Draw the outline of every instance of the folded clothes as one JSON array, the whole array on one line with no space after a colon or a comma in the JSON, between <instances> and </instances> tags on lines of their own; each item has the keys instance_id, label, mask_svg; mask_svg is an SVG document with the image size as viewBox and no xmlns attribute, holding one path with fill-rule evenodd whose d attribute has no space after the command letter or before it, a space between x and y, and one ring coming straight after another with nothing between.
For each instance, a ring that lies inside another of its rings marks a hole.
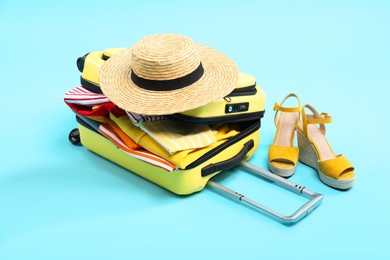
<instances>
[{"instance_id":1,"label":"folded clothes","mask_svg":"<svg viewBox=\"0 0 390 260\"><path fill-rule=\"evenodd\" d=\"M226 141L226 139L236 135L240 131L224 124L210 126L205 125L199 126L188 126L171 120L165 121L168 117L164 116L146 116L124 111L105 98L104 94L97 94L89 91L82 87L78 87L64 94L64 102L77 114L101 123L97 130L109 139L115 143L116 137L131 150L138 150L145 149L153 154L165 159L168 164L164 163L163 168L168 170L176 166L181 169L185 169L190 164L198 159L209 151ZM119 147L120 143L115 144ZM125 150L121 144L122 150ZM188 133L191 137L187 137Z\"/></svg>"},{"instance_id":2,"label":"folded clothes","mask_svg":"<svg viewBox=\"0 0 390 260\"><path fill-rule=\"evenodd\" d=\"M112 128L112 124L102 123L99 128L99 132L114 143L114 144L124 152L133 157L151 164L162 168L170 172L176 169L175 165L160 157L155 155L152 153L144 149L138 149L136 150L129 147L123 139L123 135L121 135L116 132L119 129Z\"/></svg>"},{"instance_id":3,"label":"folded clothes","mask_svg":"<svg viewBox=\"0 0 390 260\"><path fill-rule=\"evenodd\" d=\"M88 118L83 116L80 116L86 123L113 143L120 149L124 152L130 156L153 165L164 169L170 172L174 171L176 168L176 166L168 161L154 154L135 144L135 147L131 145L135 143L125 134L120 129L113 121L108 118L106 121L110 123L102 123Z\"/></svg>"},{"instance_id":4,"label":"folded clothes","mask_svg":"<svg viewBox=\"0 0 390 260\"><path fill-rule=\"evenodd\" d=\"M105 127L103 128L108 129L112 132L116 134L114 135L117 136L126 146L127 147L132 150L140 150L143 148L139 145L133 140L116 125L116 123L109 118L107 118L101 125L101 127Z\"/></svg>"},{"instance_id":5,"label":"folded clothes","mask_svg":"<svg viewBox=\"0 0 390 260\"><path fill-rule=\"evenodd\" d=\"M224 124L212 125L211 128L214 133L215 139L216 137L216 142L206 147L202 148L190 149L179 151L171 155L162 145L157 142L149 135L144 131L132 123L128 116L120 116L118 117L110 113L110 117L121 129L124 132L139 145L149 151L163 158L172 163L181 169L185 169L188 165L195 161L208 152L213 149L225 142L229 138L234 136L238 134L240 131L228 125Z\"/></svg>"},{"instance_id":6,"label":"folded clothes","mask_svg":"<svg viewBox=\"0 0 390 260\"><path fill-rule=\"evenodd\" d=\"M109 117L109 112L113 113L117 115L124 115L124 112L121 113L119 112L124 110L119 110L113 103L109 102L98 105L92 106L69 103L66 100L66 103L77 115L102 123L109 126L121 139L130 149L136 150L142 148L122 131Z\"/></svg>"},{"instance_id":7,"label":"folded clothes","mask_svg":"<svg viewBox=\"0 0 390 260\"><path fill-rule=\"evenodd\" d=\"M161 121L143 122L139 124L139 127L167 150L171 155L179 151L192 149L201 148L214 144L216 142L216 138L211 130L208 125L193 125L185 124L175 120L165 120Z\"/></svg>"},{"instance_id":8,"label":"folded clothes","mask_svg":"<svg viewBox=\"0 0 390 260\"><path fill-rule=\"evenodd\" d=\"M191 149L202 148L215 143L216 139L213 133L210 129L208 125L191 125L185 124L172 120L167 120L168 116L153 116L141 115L131 112L126 112L128 116L134 124L138 126L152 137L157 142L163 146L171 155L179 151ZM104 122L110 112L121 110L121 114L126 113L114 104L108 101L104 94L93 93L81 86L68 91L64 96L64 99L68 106L76 113L100 122Z\"/></svg>"}]
</instances>

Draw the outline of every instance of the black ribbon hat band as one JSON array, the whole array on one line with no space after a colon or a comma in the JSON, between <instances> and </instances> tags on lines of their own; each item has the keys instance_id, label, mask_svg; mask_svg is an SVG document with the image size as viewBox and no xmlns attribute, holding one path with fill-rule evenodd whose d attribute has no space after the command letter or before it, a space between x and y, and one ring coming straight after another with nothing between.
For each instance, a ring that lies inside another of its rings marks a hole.
<instances>
[{"instance_id":1,"label":"black ribbon hat band","mask_svg":"<svg viewBox=\"0 0 390 260\"><path fill-rule=\"evenodd\" d=\"M190 85L196 82L203 76L204 72L203 66L201 62L200 65L191 73L179 78L168 80L153 80L142 78L135 74L133 70L131 70L131 78L134 83L139 87L144 89L156 91L167 91L180 89Z\"/></svg>"}]
</instances>

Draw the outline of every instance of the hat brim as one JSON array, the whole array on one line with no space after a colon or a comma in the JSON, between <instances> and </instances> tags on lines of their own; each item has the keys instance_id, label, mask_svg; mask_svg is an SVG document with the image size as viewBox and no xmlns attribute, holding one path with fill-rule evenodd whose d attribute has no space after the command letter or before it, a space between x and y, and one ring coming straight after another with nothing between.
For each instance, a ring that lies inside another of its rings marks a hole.
<instances>
[{"instance_id":1,"label":"hat brim","mask_svg":"<svg viewBox=\"0 0 390 260\"><path fill-rule=\"evenodd\" d=\"M99 75L100 86L104 94L115 104L119 107L127 111L145 115L167 115L181 112L199 107L222 98L232 92L236 85L239 73L237 66L231 59L222 53L216 50L206 46L198 44L197 46L204 71L203 75L198 81L191 85L176 90L164 91L159 91L147 90L139 87L130 79L132 50L133 49L129 48L113 56L106 61L101 68Z\"/></svg>"}]
</instances>

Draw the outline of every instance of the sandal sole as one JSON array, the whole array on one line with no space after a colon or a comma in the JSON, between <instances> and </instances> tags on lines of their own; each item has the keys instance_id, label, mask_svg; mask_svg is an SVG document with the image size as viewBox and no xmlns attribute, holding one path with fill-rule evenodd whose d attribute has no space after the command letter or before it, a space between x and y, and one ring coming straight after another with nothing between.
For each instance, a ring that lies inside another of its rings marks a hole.
<instances>
[{"instance_id":1,"label":"sandal sole","mask_svg":"<svg viewBox=\"0 0 390 260\"><path fill-rule=\"evenodd\" d=\"M278 167L274 165L270 162L268 162L269 167L271 171L272 172L277 175L283 177L287 178L292 176L295 172L296 168L296 166L294 166L290 168L284 168Z\"/></svg>"}]
</instances>

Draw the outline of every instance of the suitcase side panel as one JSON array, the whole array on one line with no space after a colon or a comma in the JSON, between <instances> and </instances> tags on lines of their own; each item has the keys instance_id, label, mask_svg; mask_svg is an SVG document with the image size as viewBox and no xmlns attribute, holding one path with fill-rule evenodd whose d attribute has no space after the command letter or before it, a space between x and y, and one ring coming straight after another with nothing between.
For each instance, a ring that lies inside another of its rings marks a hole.
<instances>
[{"instance_id":1,"label":"suitcase side panel","mask_svg":"<svg viewBox=\"0 0 390 260\"><path fill-rule=\"evenodd\" d=\"M106 59L111 56L124 50L126 49L124 48L110 48L103 51L99 51L91 52L85 57L83 67L82 76L82 80L83 80L95 85L99 88L99 74L101 66L104 64L105 60Z\"/></svg>"},{"instance_id":2,"label":"suitcase side panel","mask_svg":"<svg viewBox=\"0 0 390 260\"><path fill-rule=\"evenodd\" d=\"M82 74L82 79L92 83L99 83L99 79L98 74L99 76L100 67L103 65L104 61L102 58L103 54L103 52L90 52L86 57L84 63L84 68Z\"/></svg>"},{"instance_id":3,"label":"suitcase side panel","mask_svg":"<svg viewBox=\"0 0 390 260\"><path fill-rule=\"evenodd\" d=\"M221 99L195 109L190 110L179 113L181 114L176 114L172 115L173 118L190 123L199 123L222 122L239 122L240 120L247 121L249 116L253 115L255 119L256 118L260 118L263 116L265 108L265 94L263 90L258 86L256 86L257 94L250 96L245 95L243 96L236 96L228 97L228 99ZM243 106L243 104L244 109L237 109L237 107Z\"/></svg>"}]
</instances>

